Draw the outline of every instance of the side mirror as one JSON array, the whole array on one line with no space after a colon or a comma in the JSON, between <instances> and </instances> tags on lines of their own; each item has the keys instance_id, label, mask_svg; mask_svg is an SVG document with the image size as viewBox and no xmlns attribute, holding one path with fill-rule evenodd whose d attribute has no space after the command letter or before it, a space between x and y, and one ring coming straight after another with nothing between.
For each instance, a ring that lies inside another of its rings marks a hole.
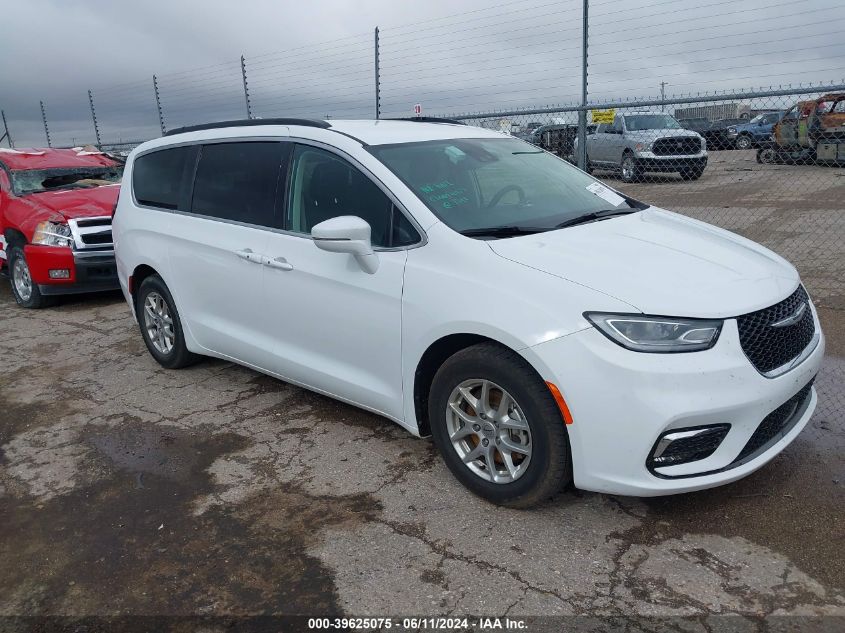
<instances>
[{"instance_id":1,"label":"side mirror","mask_svg":"<svg viewBox=\"0 0 845 633\"><path fill-rule=\"evenodd\" d=\"M379 264L378 256L373 250L371 242L371 227L365 220L356 216L339 216L324 221L314 226L311 231L311 238L318 248L325 251L339 253L347 253L353 255L363 270L372 275L378 270Z\"/></svg>"}]
</instances>

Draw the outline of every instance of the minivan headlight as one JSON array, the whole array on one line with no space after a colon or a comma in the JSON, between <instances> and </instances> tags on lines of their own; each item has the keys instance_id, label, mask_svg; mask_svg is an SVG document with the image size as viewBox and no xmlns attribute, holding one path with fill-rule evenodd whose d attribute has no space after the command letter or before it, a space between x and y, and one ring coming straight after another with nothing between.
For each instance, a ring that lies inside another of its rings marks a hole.
<instances>
[{"instance_id":1,"label":"minivan headlight","mask_svg":"<svg viewBox=\"0 0 845 633\"><path fill-rule=\"evenodd\" d=\"M33 235L32 243L41 245L71 247L74 244L70 228L68 224L50 221L43 221L37 225Z\"/></svg>"},{"instance_id":2,"label":"minivan headlight","mask_svg":"<svg viewBox=\"0 0 845 633\"><path fill-rule=\"evenodd\" d=\"M693 319L624 314L614 314L590 312L583 314L596 328L613 341L621 346L634 351L656 353L691 352L709 349L716 343L723 324L722 320Z\"/></svg>"}]
</instances>

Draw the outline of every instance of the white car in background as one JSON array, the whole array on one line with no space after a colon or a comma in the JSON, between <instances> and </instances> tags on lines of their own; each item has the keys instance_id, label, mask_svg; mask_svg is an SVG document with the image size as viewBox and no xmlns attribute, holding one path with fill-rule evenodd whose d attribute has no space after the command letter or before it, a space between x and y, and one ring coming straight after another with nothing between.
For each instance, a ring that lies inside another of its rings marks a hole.
<instances>
[{"instance_id":1,"label":"white car in background","mask_svg":"<svg viewBox=\"0 0 845 633\"><path fill-rule=\"evenodd\" d=\"M739 479L764 465L799 435L817 405L813 384L825 347L817 316L793 266L770 251L733 233L629 199L545 151L495 131L449 123L278 119L223 123L182 129L137 147L129 156L113 226L119 280L151 355L166 368L183 367L203 355L227 359L385 416L417 435L431 434L450 470L470 490L496 503L524 507L547 499L571 481L581 489L628 495L659 495L703 489Z\"/></svg>"}]
</instances>

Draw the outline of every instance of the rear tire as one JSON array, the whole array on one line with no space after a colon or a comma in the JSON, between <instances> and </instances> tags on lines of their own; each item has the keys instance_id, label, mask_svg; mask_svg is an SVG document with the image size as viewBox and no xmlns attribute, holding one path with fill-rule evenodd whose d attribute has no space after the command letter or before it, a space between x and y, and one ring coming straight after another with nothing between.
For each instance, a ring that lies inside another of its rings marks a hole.
<instances>
[{"instance_id":1,"label":"rear tire","mask_svg":"<svg viewBox=\"0 0 845 633\"><path fill-rule=\"evenodd\" d=\"M200 356L191 352L187 348L179 314L172 296L162 278L157 275L151 275L142 282L135 300L136 314L143 339L150 353L159 364L168 369L176 369L188 366L198 361Z\"/></svg>"},{"instance_id":2,"label":"rear tire","mask_svg":"<svg viewBox=\"0 0 845 633\"><path fill-rule=\"evenodd\" d=\"M494 343L482 343L457 352L440 367L433 380L428 403L430 424L434 441L452 474L473 493L493 503L511 507L523 508L538 504L557 493L571 481L570 453L565 422L548 387L529 364L515 352ZM487 404L478 404L483 398ZM473 397L476 405L469 404Z\"/></svg>"},{"instance_id":3,"label":"rear tire","mask_svg":"<svg viewBox=\"0 0 845 633\"><path fill-rule=\"evenodd\" d=\"M19 246L11 246L8 251L8 270L13 294L16 301L19 306L30 309L40 309L53 305L55 301L53 297L42 295L37 283L32 280L29 267L23 249Z\"/></svg>"}]
</instances>

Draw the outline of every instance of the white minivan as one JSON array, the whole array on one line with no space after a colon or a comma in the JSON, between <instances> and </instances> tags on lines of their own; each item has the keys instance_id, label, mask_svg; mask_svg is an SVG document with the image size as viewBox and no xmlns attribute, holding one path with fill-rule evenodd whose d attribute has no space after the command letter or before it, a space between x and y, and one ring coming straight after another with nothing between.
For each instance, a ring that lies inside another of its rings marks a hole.
<instances>
[{"instance_id":1,"label":"white minivan","mask_svg":"<svg viewBox=\"0 0 845 633\"><path fill-rule=\"evenodd\" d=\"M786 447L806 425L818 401L812 384L823 357L824 341L815 310L793 266L772 252L733 233L632 200L547 152L500 132L448 122L263 119L187 127L137 147L128 158L113 227L119 281L151 355L164 367L181 368L203 355L226 359L385 416L417 435L432 435L449 469L471 491L496 503L524 507L546 499L570 482L584 490L646 496L692 491L734 481L758 469Z\"/></svg>"}]
</instances>

